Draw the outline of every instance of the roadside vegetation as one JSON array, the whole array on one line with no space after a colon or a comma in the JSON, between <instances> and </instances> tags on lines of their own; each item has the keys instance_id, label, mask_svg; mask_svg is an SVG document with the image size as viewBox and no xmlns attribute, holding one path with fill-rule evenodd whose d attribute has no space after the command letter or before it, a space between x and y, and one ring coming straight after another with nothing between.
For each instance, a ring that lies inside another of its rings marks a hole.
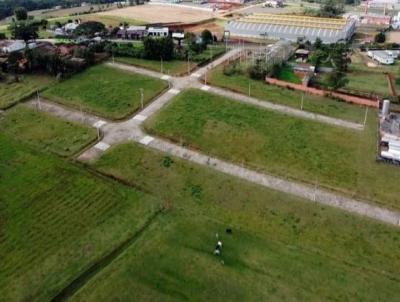
<instances>
[{"instance_id":1,"label":"roadside vegetation","mask_svg":"<svg viewBox=\"0 0 400 302\"><path fill-rule=\"evenodd\" d=\"M400 209L400 200L397 193L397 179L396 175L400 176L400 170L393 166L382 165L375 162L376 154L376 120L372 112L364 132L359 132L290 116L249 105L239 103L229 99L198 90L187 90L177 96L173 102L145 123L147 131L185 145L236 163L279 176L298 180L346 193L352 196L363 198L395 208Z\"/></svg>"},{"instance_id":2,"label":"roadside vegetation","mask_svg":"<svg viewBox=\"0 0 400 302\"><path fill-rule=\"evenodd\" d=\"M325 97L315 96L308 94L303 94L299 92L271 85L267 85L263 80L253 80L247 75L240 65L238 65L238 71L231 75L227 75L224 71L223 67L217 67L208 74L207 81L212 85L224 88L248 95L250 85L250 95L261 100L265 100L273 103L280 104L299 109L301 108L302 99L303 97L303 110L324 115L360 123L362 122L365 110L363 107L342 102Z\"/></svg>"},{"instance_id":3,"label":"roadside vegetation","mask_svg":"<svg viewBox=\"0 0 400 302\"><path fill-rule=\"evenodd\" d=\"M144 99L144 105L151 101L155 97L168 87L167 83L161 80L138 74L123 71L103 65L97 65L71 78L51 87L43 93L44 97L56 102L79 109L111 119L120 119L129 116L141 107L141 94L140 89L143 89Z\"/></svg>"}]
</instances>

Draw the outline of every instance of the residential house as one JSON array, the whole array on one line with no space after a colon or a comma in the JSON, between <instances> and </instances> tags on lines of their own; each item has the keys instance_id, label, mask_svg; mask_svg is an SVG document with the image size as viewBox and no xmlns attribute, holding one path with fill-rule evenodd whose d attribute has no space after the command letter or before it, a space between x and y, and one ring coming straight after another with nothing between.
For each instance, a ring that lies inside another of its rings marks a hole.
<instances>
[{"instance_id":1,"label":"residential house","mask_svg":"<svg viewBox=\"0 0 400 302\"><path fill-rule=\"evenodd\" d=\"M22 40L2 40L4 41L0 41L0 52L3 53L7 54L10 53L23 50L26 46L26 43Z\"/></svg>"}]
</instances>

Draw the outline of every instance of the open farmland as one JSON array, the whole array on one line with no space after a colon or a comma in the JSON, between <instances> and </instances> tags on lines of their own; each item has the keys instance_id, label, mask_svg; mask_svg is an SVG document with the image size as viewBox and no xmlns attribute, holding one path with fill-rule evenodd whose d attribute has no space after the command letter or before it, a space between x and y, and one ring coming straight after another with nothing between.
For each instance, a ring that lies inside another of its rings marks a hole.
<instances>
[{"instance_id":1,"label":"open farmland","mask_svg":"<svg viewBox=\"0 0 400 302\"><path fill-rule=\"evenodd\" d=\"M146 129L150 132L230 161L272 174L299 180L344 192L352 196L361 197L399 209L400 205L397 186L397 179L400 175L400 170L393 166L380 165L375 162L376 121L371 113L365 132L360 132L329 126L313 121L290 117L282 114L239 103L232 100L198 90L187 90L176 97L174 101L146 122Z\"/></svg>"},{"instance_id":2,"label":"open farmland","mask_svg":"<svg viewBox=\"0 0 400 302\"><path fill-rule=\"evenodd\" d=\"M1 121L0 148L0 256L2 263L0 270L0 294L3 301L49 301L54 296L75 277L116 249L124 242L136 234L159 207L159 203L149 196L135 190L97 176L45 150L49 149L61 154L78 147L73 139L82 134L82 129L69 123L46 116L39 117L25 109L16 108L14 112L7 112ZM80 142L81 146L91 141L89 136L86 142ZM28 129L29 122L33 130Z\"/></svg>"},{"instance_id":3,"label":"open farmland","mask_svg":"<svg viewBox=\"0 0 400 302\"><path fill-rule=\"evenodd\" d=\"M146 104L168 87L167 83L159 79L151 78L147 76L122 71L103 65L97 65L67 80L56 85L45 91L43 95L50 100L69 106L112 119L120 119L129 116L141 107L141 98L140 89L143 89L144 95L144 104Z\"/></svg>"},{"instance_id":4,"label":"open farmland","mask_svg":"<svg viewBox=\"0 0 400 302\"><path fill-rule=\"evenodd\" d=\"M360 123L363 121L365 111L363 107L358 106L341 102L325 97L316 96L302 93L297 91L286 89L272 85L266 85L263 81L253 80L245 74L236 74L232 76L224 75L222 67L218 67L209 73L207 79L210 84L248 95L250 85L250 90L251 96L259 99L268 101L273 103L280 104L295 108L300 109L302 99L304 96L303 110L324 115Z\"/></svg>"},{"instance_id":5,"label":"open farmland","mask_svg":"<svg viewBox=\"0 0 400 302\"><path fill-rule=\"evenodd\" d=\"M190 8L177 5L163 5L143 5L108 11L99 13L100 16L108 16L120 18L134 19L143 21L147 23L194 23L213 18L215 17L215 13L194 8Z\"/></svg>"},{"instance_id":6,"label":"open farmland","mask_svg":"<svg viewBox=\"0 0 400 302\"><path fill-rule=\"evenodd\" d=\"M9 107L19 102L20 101L33 95L39 90L40 91L49 86L54 82L53 78L49 76L35 75L25 75L20 78L18 82L6 83L0 83L0 109L4 109Z\"/></svg>"},{"instance_id":7,"label":"open farmland","mask_svg":"<svg viewBox=\"0 0 400 302\"><path fill-rule=\"evenodd\" d=\"M396 268L399 264L397 252L400 242L399 234L396 229L338 211L312 204L290 196L262 188L190 163L130 143L113 147L93 165L101 171L140 187L170 201L170 212L150 228L146 236L140 239L119 258L95 277L73 297L73 301L127 300L134 295L137 300L162 301L171 301L188 299L240 301L255 300L350 300L355 298L364 301L389 300L396 299L400 276ZM212 254L216 240L216 232L223 243L222 255L218 258ZM226 228L232 228L231 236L225 232Z\"/></svg>"}]
</instances>

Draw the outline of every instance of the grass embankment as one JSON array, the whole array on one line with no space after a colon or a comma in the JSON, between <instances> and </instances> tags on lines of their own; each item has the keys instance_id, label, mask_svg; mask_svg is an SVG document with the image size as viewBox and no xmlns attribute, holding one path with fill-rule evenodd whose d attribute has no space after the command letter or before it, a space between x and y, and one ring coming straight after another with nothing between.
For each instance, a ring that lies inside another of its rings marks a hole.
<instances>
[{"instance_id":1,"label":"grass embankment","mask_svg":"<svg viewBox=\"0 0 400 302\"><path fill-rule=\"evenodd\" d=\"M25 112L26 109L19 108L11 112L7 112L1 121L0 148L0 253L1 262L0 277L0 296L3 301L48 301L73 279L87 268L107 255L122 243L133 236L153 213L158 209L159 203L151 197L135 190L96 176L60 157L46 151L51 150L61 154L70 154L78 147L90 142L86 132L74 125L40 114Z\"/></svg>"},{"instance_id":2,"label":"grass embankment","mask_svg":"<svg viewBox=\"0 0 400 302\"><path fill-rule=\"evenodd\" d=\"M82 126L73 122L62 121L51 115L21 106L18 106L9 110L4 113L5 118L0 121L0 128L9 136L17 140L34 146L35 148L56 153L63 156L69 156L74 154L92 142L97 139L97 133L95 129Z\"/></svg>"},{"instance_id":3,"label":"grass embankment","mask_svg":"<svg viewBox=\"0 0 400 302\"><path fill-rule=\"evenodd\" d=\"M41 75L25 75L20 77L20 81L7 84L8 83L0 83L0 109L4 109L9 107L19 102L20 101L33 95L39 90L40 91L49 86L54 82L54 78L49 76Z\"/></svg>"},{"instance_id":4,"label":"grass embankment","mask_svg":"<svg viewBox=\"0 0 400 302\"><path fill-rule=\"evenodd\" d=\"M369 199L395 208L400 209L397 180L400 176L400 171L397 167L377 164L375 160L376 134L376 122L375 113L371 113L365 132L359 132L304 119L287 116L283 114L262 109L198 90L187 90L177 96L172 103L146 122L147 130L170 139L225 159L276 175L319 185L332 189L342 191L348 194Z\"/></svg>"},{"instance_id":5,"label":"grass embankment","mask_svg":"<svg viewBox=\"0 0 400 302\"><path fill-rule=\"evenodd\" d=\"M212 85L217 86L248 95L250 86L250 92L252 97L278 104L280 104L299 109L301 108L301 101L304 94L303 110L324 115L356 122L361 123L363 120L364 112L364 108L359 106L349 104L335 100L326 97L322 97L306 94L299 92L272 85L266 85L263 81L253 80L244 74L229 76L224 75L221 65L208 74L208 82Z\"/></svg>"},{"instance_id":6,"label":"grass embankment","mask_svg":"<svg viewBox=\"0 0 400 302\"><path fill-rule=\"evenodd\" d=\"M188 70L193 71L197 66L205 64L210 61L220 56L225 53L225 47L219 46L209 46L206 50L201 53L191 57L189 63L184 60L179 60L163 61L161 69L161 60L150 60L139 58L121 56L117 56L114 58L116 62L132 65L145 68L153 71L160 72L174 76L180 76L187 75ZM141 47L135 44L139 43L135 43L132 47Z\"/></svg>"},{"instance_id":7,"label":"grass embankment","mask_svg":"<svg viewBox=\"0 0 400 302\"><path fill-rule=\"evenodd\" d=\"M164 301L189 299L238 301L255 300L340 300L355 299L364 301L389 300L396 299L398 294L400 260L397 254L400 242L400 234L396 229L333 209L305 202L297 198L256 186L200 166L129 143L112 148L95 163L96 168L144 189L170 202L170 212L143 237L123 255L89 282L72 300L79 301L128 300L133 296L139 300L160 300ZM218 258L212 254L216 243L216 232L223 243L222 255ZM226 228L232 228L232 235L225 234Z\"/></svg>"},{"instance_id":8,"label":"grass embankment","mask_svg":"<svg viewBox=\"0 0 400 302\"><path fill-rule=\"evenodd\" d=\"M142 88L144 92L144 104L146 104L168 87L167 83L161 80L138 74L123 71L103 65L97 65L65 81L53 86L44 92L44 96L49 99L60 103L66 105L82 109L101 116L112 119L120 119L131 115L141 107L141 98L140 89Z\"/></svg>"}]
</instances>

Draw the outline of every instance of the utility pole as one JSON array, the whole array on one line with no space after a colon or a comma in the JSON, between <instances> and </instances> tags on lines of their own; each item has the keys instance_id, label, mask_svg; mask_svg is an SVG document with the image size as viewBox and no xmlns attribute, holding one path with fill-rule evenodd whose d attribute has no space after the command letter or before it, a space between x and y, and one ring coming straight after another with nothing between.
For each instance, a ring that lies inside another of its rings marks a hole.
<instances>
[{"instance_id":1,"label":"utility pole","mask_svg":"<svg viewBox=\"0 0 400 302\"><path fill-rule=\"evenodd\" d=\"M304 100L304 94L302 94L301 105L301 110L303 110Z\"/></svg>"},{"instance_id":2,"label":"utility pole","mask_svg":"<svg viewBox=\"0 0 400 302\"><path fill-rule=\"evenodd\" d=\"M207 85L207 75L208 67L205 71L204 82L205 85Z\"/></svg>"},{"instance_id":3,"label":"utility pole","mask_svg":"<svg viewBox=\"0 0 400 302\"><path fill-rule=\"evenodd\" d=\"M187 61L188 59L187 63L188 75L190 75L190 55L188 52L188 56Z\"/></svg>"},{"instance_id":4,"label":"utility pole","mask_svg":"<svg viewBox=\"0 0 400 302\"><path fill-rule=\"evenodd\" d=\"M144 106L144 92L143 88L138 89L140 90L141 100L141 107L143 110Z\"/></svg>"},{"instance_id":5,"label":"utility pole","mask_svg":"<svg viewBox=\"0 0 400 302\"><path fill-rule=\"evenodd\" d=\"M163 73L163 61L162 57L160 57L161 59L161 73Z\"/></svg>"},{"instance_id":6,"label":"utility pole","mask_svg":"<svg viewBox=\"0 0 400 302\"><path fill-rule=\"evenodd\" d=\"M367 120L368 110L368 106L366 106L365 116L364 119L364 124L363 122L364 127L365 127Z\"/></svg>"},{"instance_id":7,"label":"utility pole","mask_svg":"<svg viewBox=\"0 0 400 302\"><path fill-rule=\"evenodd\" d=\"M41 107L41 103L38 89L37 91L37 107L40 111L42 108Z\"/></svg>"},{"instance_id":8,"label":"utility pole","mask_svg":"<svg viewBox=\"0 0 400 302\"><path fill-rule=\"evenodd\" d=\"M249 80L248 91L249 98L251 95L251 84Z\"/></svg>"}]
</instances>

